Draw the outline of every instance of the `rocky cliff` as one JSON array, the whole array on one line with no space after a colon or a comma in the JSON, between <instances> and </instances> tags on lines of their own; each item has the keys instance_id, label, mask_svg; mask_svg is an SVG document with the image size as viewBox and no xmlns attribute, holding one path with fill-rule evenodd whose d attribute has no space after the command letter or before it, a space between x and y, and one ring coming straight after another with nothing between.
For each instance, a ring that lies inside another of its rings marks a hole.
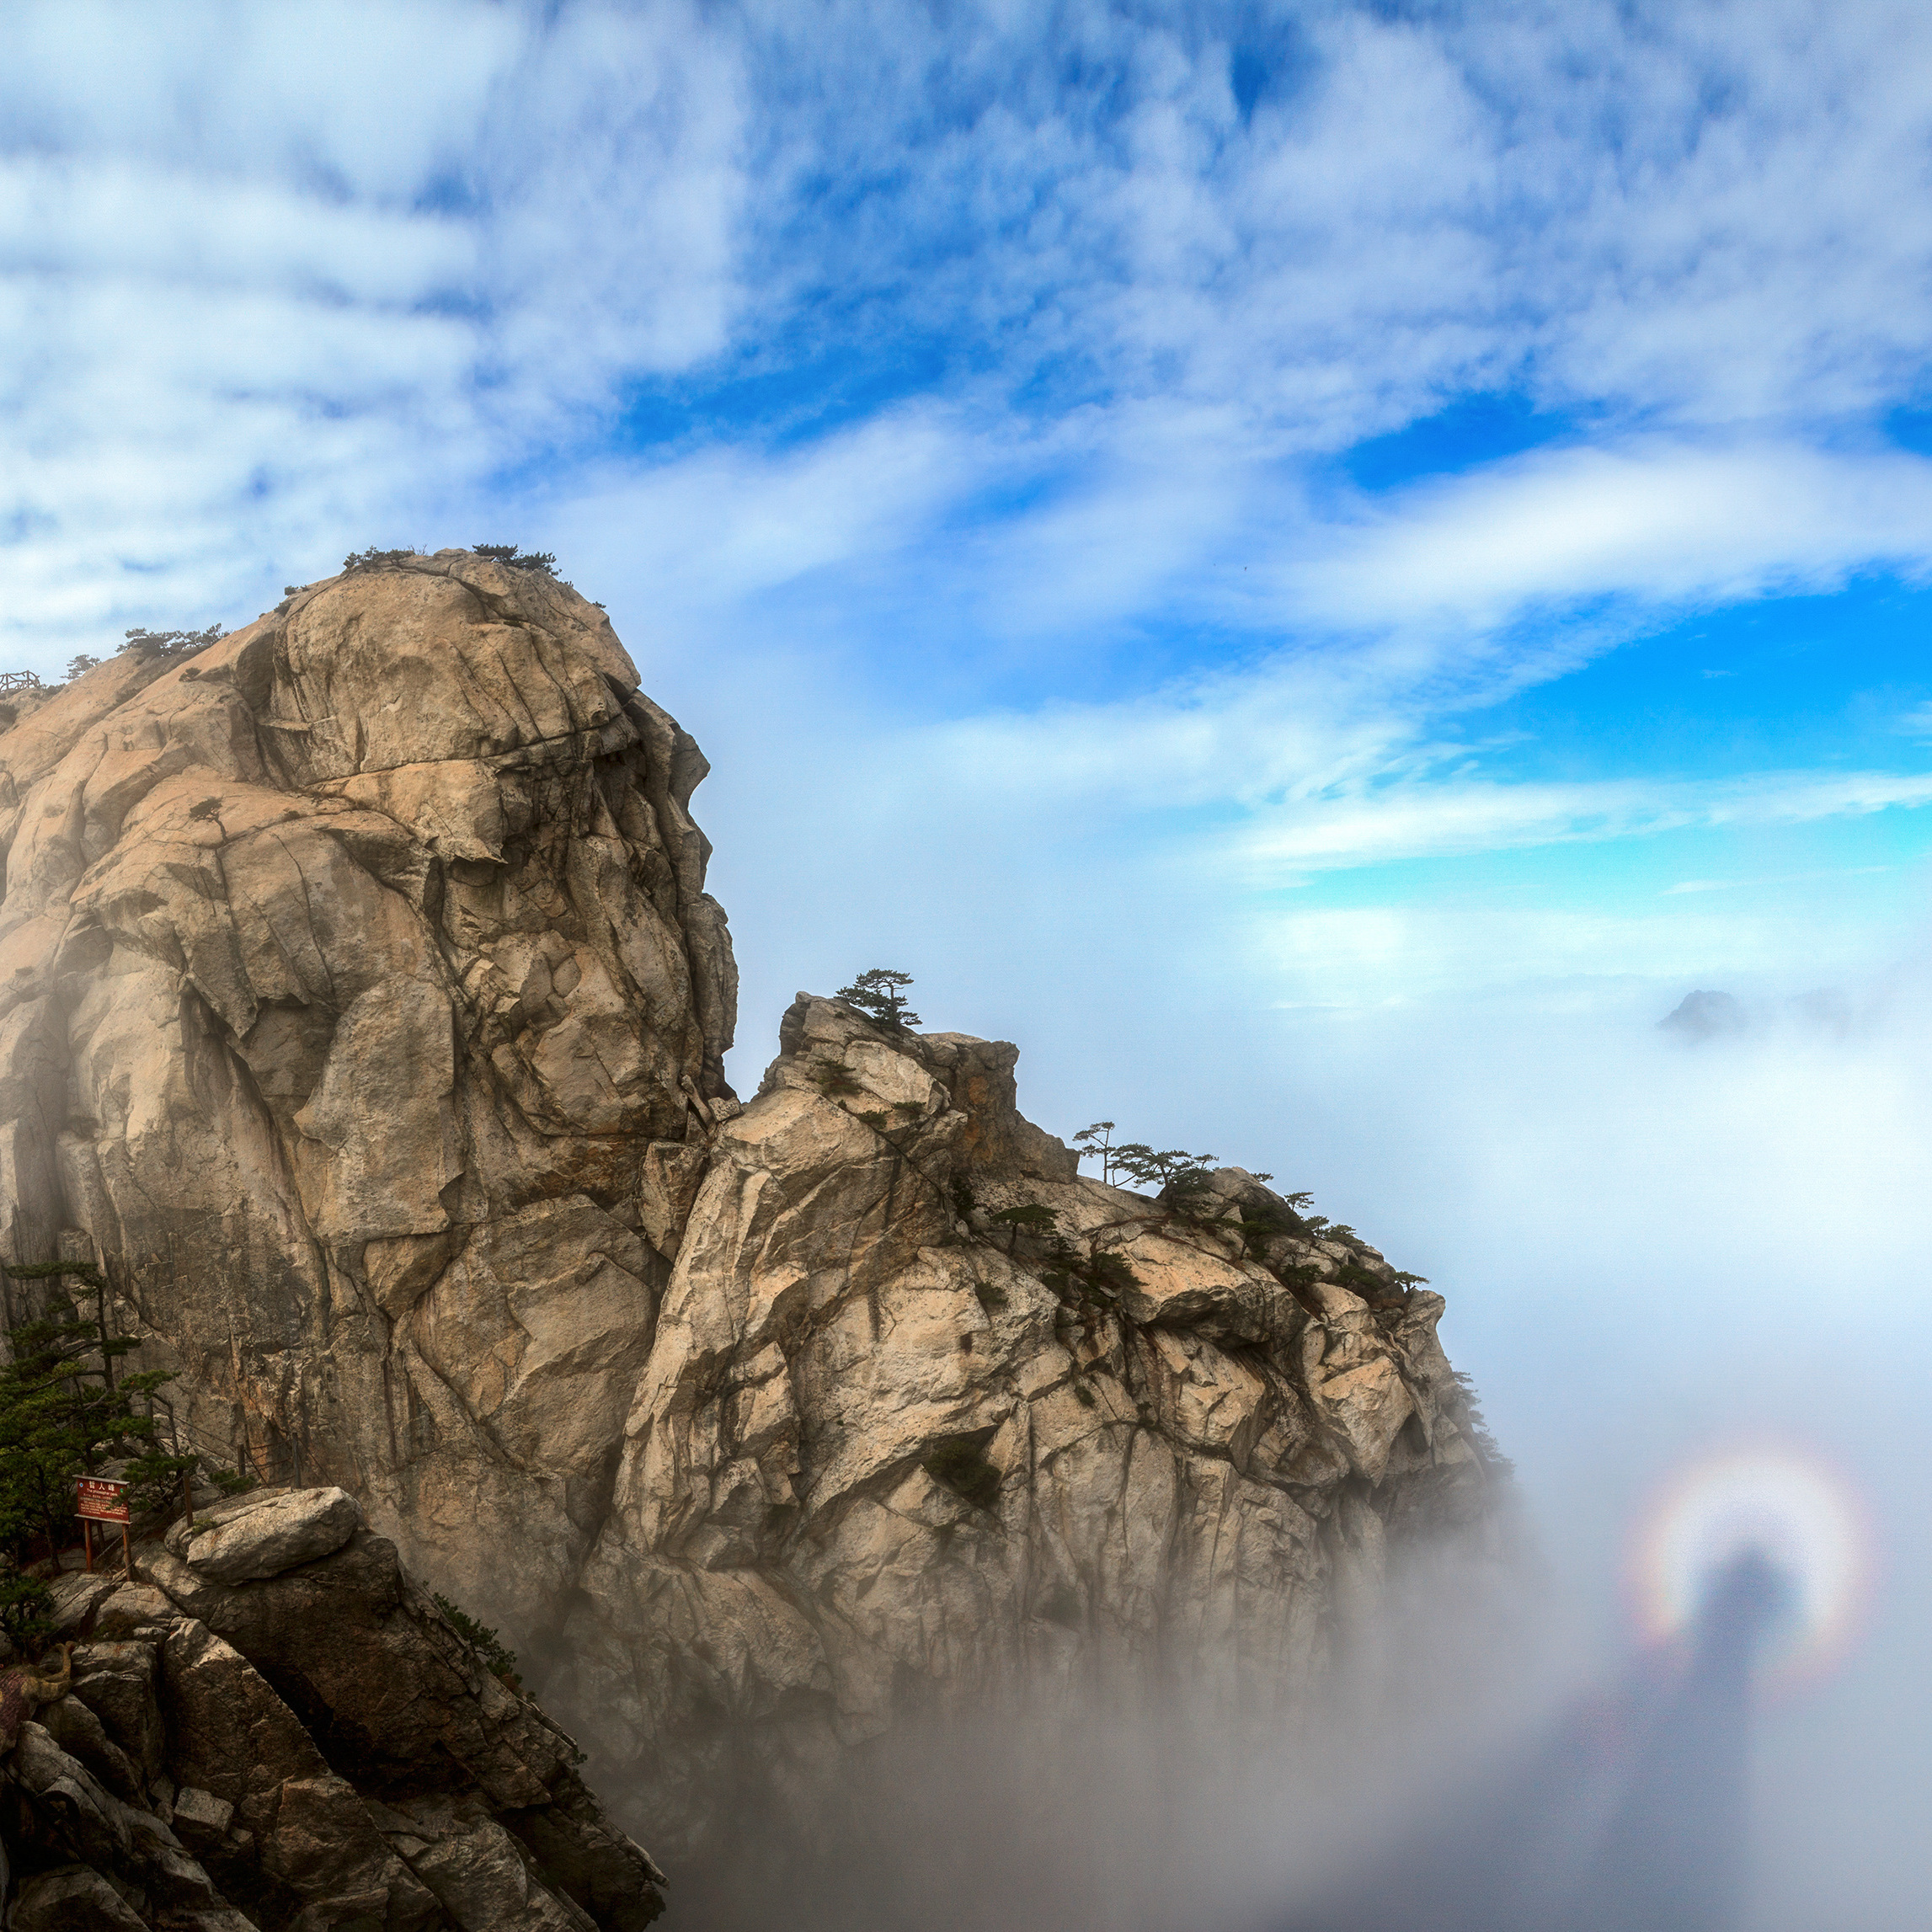
<instances>
[{"instance_id":1,"label":"rocky cliff","mask_svg":"<svg viewBox=\"0 0 1932 1932\"><path fill-rule=\"evenodd\" d=\"M67 1575L53 1591L56 1634L66 1640L67 1684L10 1728L0 1759L0 1839L11 1856L11 1932L320 1932L327 1927L389 1932L640 1932L662 1909L651 1859L605 1818L575 1770L582 1753L532 1702L500 1679L400 1566L392 1544L368 1533L352 1497L326 1490L264 1492L213 1507L138 1550L134 1576Z\"/></svg>"},{"instance_id":2,"label":"rocky cliff","mask_svg":"<svg viewBox=\"0 0 1932 1932\"><path fill-rule=\"evenodd\" d=\"M24 715L0 739L0 1203L17 1259L47 1254L61 1228L83 1230L99 1247L156 1364L179 1370L191 1438L272 1476L341 1483L435 1568L458 1545L492 1559L483 1595L529 1628L567 1596L607 1507L617 1443L648 1352L663 1268L638 1231L638 1185L652 1144L681 1139L693 1099L722 1097L735 983L723 916L702 889L708 848L686 808L707 766L691 740L648 700L601 611L544 574L448 552L339 576L185 661L139 650L114 659Z\"/></svg>"},{"instance_id":3,"label":"rocky cliff","mask_svg":"<svg viewBox=\"0 0 1932 1932\"><path fill-rule=\"evenodd\" d=\"M734 968L687 802L706 766L690 739L649 702L600 611L547 575L449 552L385 561L316 586L186 662L131 654L91 672L0 734L7 891L0 907L0 1202L17 1259L72 1239L97 1245L152 1364L179 1370L195 1443L350 1491L431 1582L507 1628L667 1860L698 1833L721 1780L752 1762L800 1791L899 1714L1113 1668L1186 1675L1233 1707L1272 1712L1302 1695L1396 1540L1480 1522L1491 1486L1462 1395L1433 1336L1441 1307L1358 1240L1320 1240L1287 1203L1236 1169L1185 1198L1155 1200L1080 1177L1071 1153L1018 1113L1011 1045L905 1031L801 995L757 1096L741 1110L721 1073L733 1023Z\"/></svg>"}]
</instances>

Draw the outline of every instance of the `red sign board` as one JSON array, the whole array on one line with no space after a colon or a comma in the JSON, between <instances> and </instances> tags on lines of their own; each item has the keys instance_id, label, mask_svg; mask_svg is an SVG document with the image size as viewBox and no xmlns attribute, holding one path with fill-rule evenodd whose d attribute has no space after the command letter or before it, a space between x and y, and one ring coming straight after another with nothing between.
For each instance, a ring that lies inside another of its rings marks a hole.
<instances>
[{"instance_id":1,"label":"red sign board","mask_svg":"<svg viewBox=\"0 0 1932 1932\"><path fill-rule=\"evenodd\" d=\"M84 1477L77 1480L76 1513L81 1518L120 1524L130 1522L130 1513L123 1494L126 1486L121 1481Z\"/></svg>"}]
</instances>

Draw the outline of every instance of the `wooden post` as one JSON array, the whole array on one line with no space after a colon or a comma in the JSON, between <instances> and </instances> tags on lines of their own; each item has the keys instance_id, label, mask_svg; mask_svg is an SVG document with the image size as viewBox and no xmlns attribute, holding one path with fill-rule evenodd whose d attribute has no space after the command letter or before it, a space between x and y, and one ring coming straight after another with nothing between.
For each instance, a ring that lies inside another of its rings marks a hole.
<instances>
[{"instance_id":1,"label":"wooden post","mask_svg":"<svg viewBox=\"0 0 1932 1932\"><path fill-rule=\"evenodd\" d=\"M121 1527L121 1538L123 1545L124 1565L125 1573L131 1579L131 1558L129 1538L129 1527L124 1522Z\"/></svg>"},{"instance_id":2,"label":"wooden post","mask_svg":"<svg viewBox=\"0 0 1932 1932\"><path fill-rule=\"evenodd\" d=\"M93 1556L91 1534L91 1521L83 1517L83 1542L85 1555L85 1565L87 1572L92 1574L93 1568Z\"/></svg>"}]
</instances>

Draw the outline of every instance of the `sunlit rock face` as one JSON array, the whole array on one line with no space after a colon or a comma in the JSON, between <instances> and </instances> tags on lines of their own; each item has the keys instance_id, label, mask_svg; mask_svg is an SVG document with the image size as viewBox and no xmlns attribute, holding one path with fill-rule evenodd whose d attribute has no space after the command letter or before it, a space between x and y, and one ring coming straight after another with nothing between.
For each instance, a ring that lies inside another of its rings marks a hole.
<instances>
[{"instance_id":1,"label":"sunlit rock face","mask_svg":"<svg viewBox=\"0 0 1932 1932\"><path fill-rule=\"evenodd\" d=\"M452 551L338 576L184 661L128 652L24 712L0 739L6 895L0 904L0 1211L16 1259L46 1255L61 1229L86 1230L179 1387L198 1445L232 1444L268 1475L342 1484L433 1574L461 1571L499 1613L539 1625L571 1585L601 1518L667 1268L637 1230L639 1170L651 1143L684 1136L690 1096L722 1096L736 979L723 914L702 889L708 848L686 807L707 767L693 741L648 699L601 611L547 575Z\"/></svg>"},{"instance_id":2,"label":"sunlit rock face","mask_svg":"<svg viewBox=\"0 0 1932 1932\"><path fill-rule=\"evenodd\" d=\"M758 1096L741 1111L720 1070L733 1027L734 966L687 800L707 768L693 742L648 700L601 611L550 578L451 551L335 578L185 662L127 654L30 708L0 739L7 891L0 909L0 1209L17 1257L91 1236L154 1364L172 1368L198 1447L232 1444L277 1476L348 1490L427 1582L504 1630L529 1674L667 1859L695 1844L748 1764L782 1796L809 1794L899 1716L1096 1681L1187 1680L1195 1696L1270 1726L1302 1699L1401 1541L1480 1523L1492 1488L1465 1401L1433 1335L1441 1307L1356 1239L1320 1239L1278 1196L1236 1169L1184 1201L1153 1200L1081 1177L1071 1152L1018 1113L1013 1046L874 1024L841 1002L800 995Z\"/></svg>"},{"instance_id":3,"label":"sunlit rock face","mask_svg":"<svg viewBox=\"0 0 1932 1932\"><path fill-rule=\"evenodd\" d=\"M558 1695L665 1833L696 1824L690 1800L753 1764L807 1801L847 1748L881 1733L898 1715L1094 1684L1176 1680L1270 1731L1306 1695L1350 1609L1374 1599L1391 1539L1469 1526L1483 1515L1489 1486L1462 1394L1434 1337L1441 1299L1403 1290L1382 1258L1360 1243L1314 1241L1286 1203L1238 1170L1224 1170L1184 1210L1078 1177L1071 1152L1017 1114L1010 1047L950 1035L917 1037L867 1021L841 1003L800 995L756 1099L717 1132L683 1227L653 1350L627 1423L615 1493L566 1629ZM1051 1227L1001 1221L1013 1208L1048 1209Z\"/></svg>"}]
</instances>

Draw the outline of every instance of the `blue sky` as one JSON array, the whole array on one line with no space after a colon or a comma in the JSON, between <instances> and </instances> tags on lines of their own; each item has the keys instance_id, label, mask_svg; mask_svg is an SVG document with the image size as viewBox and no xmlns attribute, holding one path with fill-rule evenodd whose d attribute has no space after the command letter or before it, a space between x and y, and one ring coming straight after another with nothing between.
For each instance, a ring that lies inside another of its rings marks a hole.
<instances>
[{"instance_id":1,"label":"blue sky","mask_svg":"<svg viewBox=\"0 0 1932 1932\"><path fill-rule=\"evenodd\" d=\"M1912 8L1796 6L547 6L446 0L405 6L16 8L0 90L8 653L47 672L134 624L239 621L366 542L540 541L611 609L653 686L712 743L784 769L798 728L844 738L921 850L990 814L1038 869L1160 862L1209 879L1278 1001L1393 1001L1558 982L1843 977L1913 944L1932 834L1932 680L1924 669L1932 497L1927 389L1927 24ZM731 903L783 980L841 969L748 859ZM755 821L765 793L719 762L712 816ZM1534 905L1545 917L1477 971L1474 934ZM1365 915L1421 911L1428 938L1370 940Z\"/></svg>"},{"instance_id":2,"label":"blue sky","mask_svg":"<svg viewBox=\"0 0 1932 1932\"><path fill-rule=\"evenodd\" d=\"M1802 1416L1882 1498L1897 1578L1932 1575L1916 1489L1890 1472L1918 1388L1905 1353L1851 1342L1872 1320L1911 1332L1932 1239L1923 1179L1932 783L1932 10L1878 0L1508 0L1422 5L874 0L15 3L0 24L0 660L51 673L135 626L238 624L362 546L514 541L556 552L714 763L697 803L745 974L737 1081L754 1084L790 995L881 963L913 971L928 1023L1020 1040L1027 1109L1063 1134L1097 1116L1277 1173L1449 1291L1451 1349L1478 1376L1559 1554L1602 1582L1641 1484L1728 1420ZM1932 1722L1907 1594L1893 1597L1859 1708ZM1654 1024L1694 986L1737 993L1754 1030L1687 1057ZM1847 1831L1915 1787L1830 1762ZM1814 1839L1812 1745L1786 1763L1791 1843Z\"/></svg>"}]
</instances>

